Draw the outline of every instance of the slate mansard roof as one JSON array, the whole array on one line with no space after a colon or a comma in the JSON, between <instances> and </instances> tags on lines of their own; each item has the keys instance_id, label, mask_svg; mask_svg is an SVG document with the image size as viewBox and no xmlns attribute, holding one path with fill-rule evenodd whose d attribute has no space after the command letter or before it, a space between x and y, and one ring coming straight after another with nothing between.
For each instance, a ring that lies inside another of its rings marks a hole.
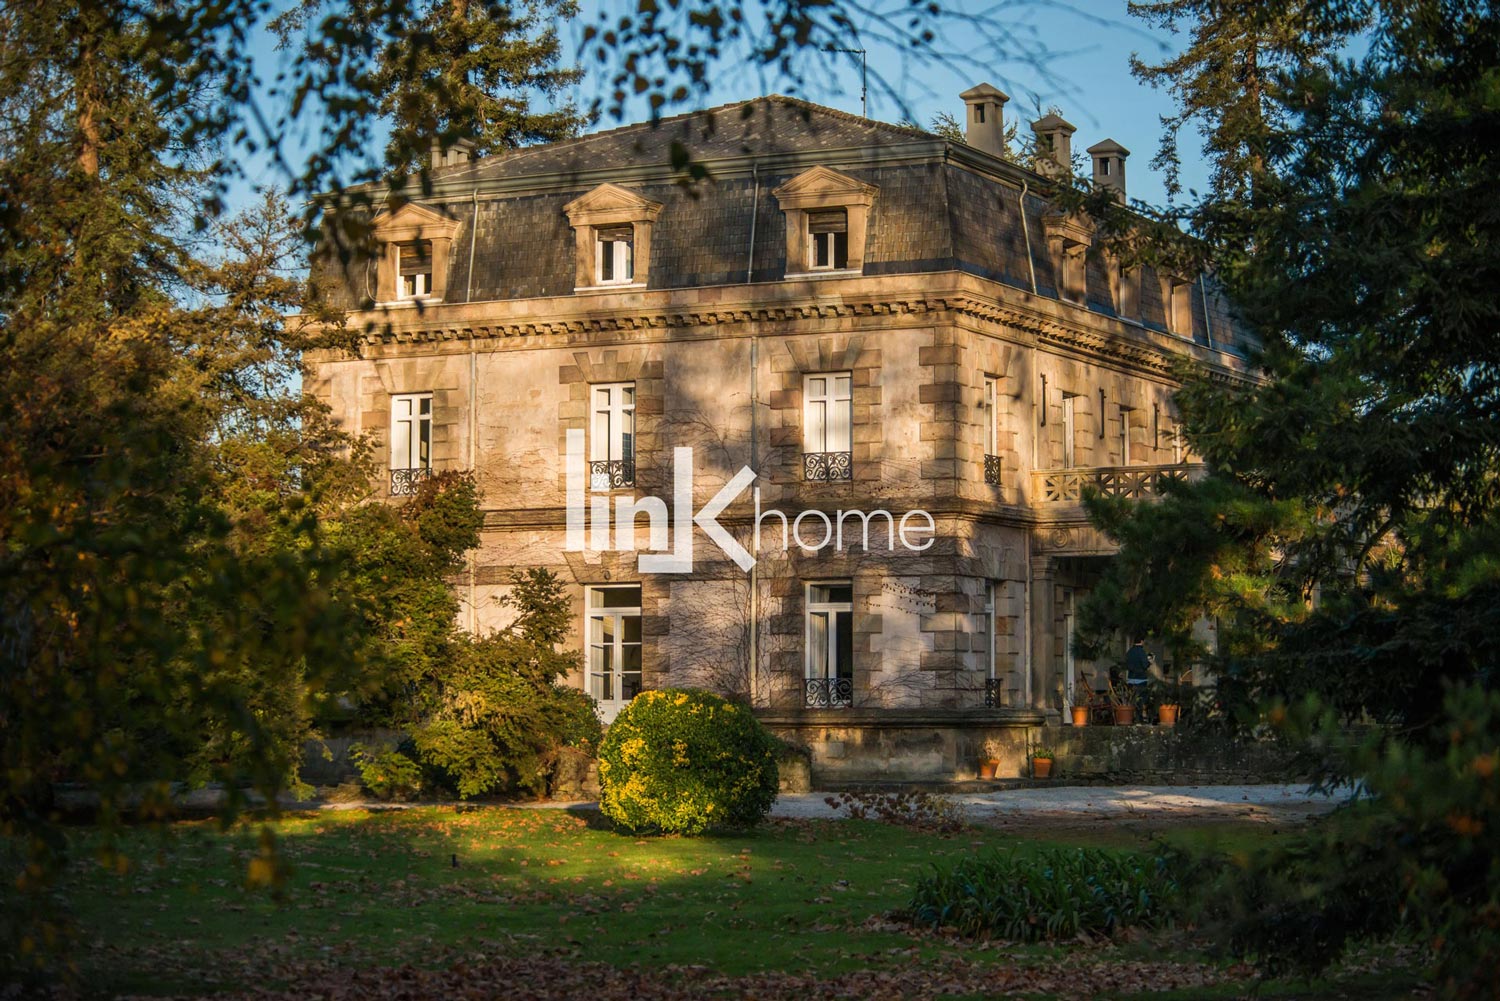
<instances>
[{"instance_id":1,"label":"slate mansard roof","mask_svg":"<svg viewBox=\"0 0 1500 1001\"><path fill-rule=\"evenodd\" d=\"M458 223L449 263L446 302L486 301L572 295L575 287L575 239L563 206L605 182L616 183L664 206L653 226L649 289L780 281L786 270L786 220L771 191L814 165L833 168L879 189L869 219L865 276L962 271L1030 293L1034 272L1037 295L1056 299L1058 286L1043 229L1045 178L981 151L916 129L869 120L785 96L774 95L515 151L432 172L432 192L413 201ZM344 269L341 304L353 310L368 305L372 262L356 260ZM712 179L691 188L680 185L670 166L674 144L680 144L709 169ZM1159 282L1148 265L1141 281L1142 324L1166 330ZM1090 254L1087 305L1092 312L1115 315L1103 264ZM1206 305L1215 344L1226 347L1233 324L1222 296L1214 294ZM1202 285L1193 283L1193 340L1209 342Z\"/></svg>"}]
</instances>

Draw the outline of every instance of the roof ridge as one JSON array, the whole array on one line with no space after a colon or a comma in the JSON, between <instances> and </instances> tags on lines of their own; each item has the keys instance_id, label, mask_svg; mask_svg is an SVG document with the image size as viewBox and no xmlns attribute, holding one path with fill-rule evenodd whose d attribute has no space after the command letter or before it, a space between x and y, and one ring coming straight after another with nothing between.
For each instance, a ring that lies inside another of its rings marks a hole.
<instances>
[{"instance_id":1,"label":"roof ridge","mask_svg":"<svg viewBox=\"0 0 1500 1001\"><path fill-rule=\"evenodd\" d=\"M801 98L777 93L773 93L753 100L776 100L808 107L853 123L893 131L904 135L933 137L935 134L914 125L908 126L858 115Z\"/></svg>"},{"instance_id":2,"label":"roof ridge","mask_svg":"<svg viewBox=\"0 0 1500 1001\"><path fill-rule=\"evenodd\" d=\"M910 137L930 137L934 135L919 128L900 125L860 116L804 99L777 93L772 93L685 112L659 119L634 122L557 141L519 148L484 157L443 170L443 180L454 180L469 176L465 171L473 172L475 178L486 165L515 163L538 153L552 153L606 137L617 136L637 130L648 130L701 117L714 116L730 110L763 102L772 102L803 109L808 109L849 122Z\"/></svg>"}]
</instances>

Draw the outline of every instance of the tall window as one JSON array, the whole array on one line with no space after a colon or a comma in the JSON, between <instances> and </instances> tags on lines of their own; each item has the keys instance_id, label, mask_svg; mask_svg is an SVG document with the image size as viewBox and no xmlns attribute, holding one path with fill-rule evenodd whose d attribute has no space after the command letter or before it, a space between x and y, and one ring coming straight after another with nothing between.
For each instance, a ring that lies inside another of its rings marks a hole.
<instances>
[{"instance_id":1,"label":"tall window","mask_svg":"<svg viewBox=\"0 0 1500 1001\"><path fill-rule=\"evenodd\" d=\"M634 277L634 236L632 225L596 229L596 269L597 283L601 285L630 283Z\"/></svg>"},{"instance_id":2,"label":"tall window","mask_svg":"<svg viewBox=\"0 0 1500 1001\"><path fill-rule=\"evenodd\" d=\"M391 489L392 495L407 495L415 493L417 482L430 476L432 432L432 397L430 393L396 395L392 397L390 452Z\"/></svg>"},{"instance_id":3,"label":"tall window","mask_svg":"<svg viewBox=\"0 0 1500 1001\"><path fill-rule=\"evenodd\" d=\"M851 447L852 403L852 378L850 372L807 375L804 381L804 426L803 431L804 479L824 481L850 480L852 476Z\"/></svg>"},{"instance_id":4,"label":"tall window","mask_svg":"<svg viewBox=\"0 0 1500 1001\"><path fill-rule=\"evenodd\" d=\"M1174 463L1180 464L1185 461L1185 444L1182 429L1182 424L1174 421L1172 434L1173 450L1173 459Z\"/></svg>"},{"instance_id":5,"label":"tall window","mask_svg":"<svg viewBox=\"0 0 1500 1001\"><path fill-rule=\"evenodd\" d=\"M1134 415L1134 408L1122 406L1119 408L1120 414L1120 447L1121 465L1130 465L1132 460L1131 447L1131 422Z\"/></svg>"},{"instance_id":6,"label":"tall window","mask_svg":"<svg viewBox=\"0 0 1500 1001\"><path fill-rule=\"evenodd\" d=\"M433 288L432 241L415 241L398 246L398 280L397 285L398 299L413 299L428 296Z\"/></svg>"},{"instance_id":7,"label":"tall window","mask_svg":"<svg viewBox=\"0 0 1500 1001\"><path fill-rule=\"evenodd\" d=\"M978 648L981 655L981 667L985 673L985 707L995 707L1001 703L998 679L996 673L996 640L995 636L996 616L996 584L992 581L986 581L984 587L984 607L978 618Z\"/></svg>"},{"instance_id":8,"label":"tall window","mask_svg":"<svg viewBox=\"0 0 1500 1001\"><path fill-rule=\"evenodd\" d=\"M590 469L592 490L605 490L632 486L634 482L635 460L634 444L635 434L635 389L633 383L596 385L591 388Z\"/></svg>"},{"instance_id":9,"label":"tall window","mask_svg":"<svg viewBox=\"0 0 1500 1001\"><path fill-rule=\"evenodd\" d=\"M852 584L847 581L808 584L806 591L806 706L817 708L839 708L852 706L853 654L852 610Z\"/></svg>"},{"instance_id":10,"label":"tall window","mask_svg":"<svg viewBox=\"0 0 1500 1001\"><path fill-rule=\"evenodd\" d=\"M847 209L837 209L808 213L808 224L810 245L808 259L811 270L840 270L848 268L848 236Z\"/></svg>"},{"instance_id":11,"label":"tall window","mask_svg":"<svg viewBox=\"0 0 1500 1001\"><path fill-rule=\"evenodd\" d=\"M587 691L599 704L601 712L607 722L642 690L642 643L641 588L636 586L590 587L586 589L586 631L588 651Z\"/></svg>"},{"instance_id":12,"label":"tall window","mask_svg":"<svg viewBox=\"0 0 1500 1001\"><path fill-rule=\"evenodd\" d=\"M997 424L998 408L998 380L987 376L984 380L981 410L984 429L984 463L985 483L999 485L1001 481L1001 465L998 445L999 439Z\"/></svg>"},{"instance_id":13,"label":"tall window","mask_svg":"<svg viewBox=\"0 0 1500 1001\"><path fill-rule=\"evenodd\" d=\"M1064 468L1072 468L1076 466L1076 405L1077 395L1064 393L1062 401L1063 407L1063 452L1062 463Z\"/></svg>"}]
</instances>

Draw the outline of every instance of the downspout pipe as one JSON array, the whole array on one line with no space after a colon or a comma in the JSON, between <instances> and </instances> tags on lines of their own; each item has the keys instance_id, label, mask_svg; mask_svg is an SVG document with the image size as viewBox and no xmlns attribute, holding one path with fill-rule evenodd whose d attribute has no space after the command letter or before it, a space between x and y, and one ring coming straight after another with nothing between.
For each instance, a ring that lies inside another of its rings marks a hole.
<instances>
[{"instance_id":1,"label":"downspout pipe","mask_svg":"<svg viewBox=\"0 0 1500 1001\"><path fill-rule=\"evenodd\" d=\"M759 621L758 582L758 526L752 525L751 551L754 561L749 572L749 611L748 636L749 658L747 685L752 707L758 703L758 643ZM749 382L750 392L750 468L756 471L757 453L758 362L758 337L751 333ZM753 268L758 210L758 163L752 160L753 195L747 254L747 269L746 284L753 283Z\"/></svg>"},{"instance_id":2,"label":"downspout pipe","mask_svg":"<svg viewBox=\"0 0 1500 1001\"><path fill-rule=\"evenodd\" d=\"M1021 190L1018 196L1018 208L1020 212L1025 242L1032 295L1038 294L1038 288L1032 252L1032 247L1029 232L1029 227L1024 200L1029 191L1029 181L1024 179Z\"/></svg>"},{"instance_id":3,"label":"downspout pipe","mask_svg":"<svg viewBox=\"0 0 1500 1001\"><path fill-rule=\"evenodd\" d=\"M752 161L753 194L747 257L747 270L746 285L753 282L753 257L755 249L756 233L756 225L758 213L758 163Z\"/></svg>"},{"instance_id":4,"label":"downspout pipe","mask_svg":"<svg viewBox=\"0 0 1500 1001\"><path fill-rule=\"evenodd\" d=\"M1209 307L1209 296L1206 284L1206 275L1200 272L1200 289L1202 293L1203 311L1205 323L1205 331L1208 347L1215 348L1212 330Z\"/></svg>"},{"instance_id":5,"label":"downspout pipe","mask_svg":"<svg viewBox=\"0 0 1500 1001\"><path fill-rule=\"evenodd\" d=\"M478 482L477 454L478 408L480 399L477 383L477 345L472 330L470 336L469 397L470 401L469 456L469 470ZM469 554L468 582L469 598L469 633L477 636L477 562L478 554L477 549ZM476 238L478 201L476 188L472 193L471 239L468 268L465 302L472 302L472 285Z\"/></svg>"},{"instance_id":6,"label":"downspout pipe","mask_svg":"<svg viewBox=\"0 0 1500 1001\"><path fill-rule=\"evenodd\" d=\"M477 187L472 191L473 205L471 224L471 237L465 302L472 302L472 289L473 269L475 257L475 243L477 232L477 214L478 206Z\"/></svg>"}]
</instances>

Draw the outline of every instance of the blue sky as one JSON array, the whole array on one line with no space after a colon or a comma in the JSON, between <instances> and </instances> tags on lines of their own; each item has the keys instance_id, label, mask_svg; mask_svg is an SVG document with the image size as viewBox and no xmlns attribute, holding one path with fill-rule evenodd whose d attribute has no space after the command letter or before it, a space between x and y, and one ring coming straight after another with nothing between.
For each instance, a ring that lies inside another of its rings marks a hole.
<instances>
[{"instance_id":1,"label":"blue sky","mask_svg":"<svg viewBox=\"0 0 1500 1001\"><path fill-rule=\"evenodd\" d=\"M1166 199L1162 177L1148 166L1159 146L1162 116L1174 111L1169 97L1136 81L1129 72L1129 56L1135 51L1150 63L1159 61L1180 43L1181 38L1149 31L1143 23L1127 16L1125 0L992 0L988 4L961 0L944 4L950 10L987 15L1013 29L1014 43L1009 49L988 50L952 33L937 44L958 58L942 63L913 63L891 46L866 43L871 77L870 116L893 122L907 117L925 127L938 112L948 112L963 122L963 106L957 95L976 83L991 82L1010 95L1006 122L1020 120L1022 129L1054 104L1077 129L1074 149L1082 150L1107 136L1131 149L1127 175L1131 195L1159 205ZM860 77L858 56L827 56L829 73L810 80L797 96L860 114ZM730 61L716 76L714 87L698 102L706 107L771 92L794 93L788 81L762 78ZM1184 135L1183 187L1202 189L1207 177L1195 136ZM621 4L583 0L582 17L562 30L575 52L583 26L603 12L619 10ZM575 94L582 105L599 97L604 83L597 75L580 84ZM903 107L873 84L877 73L899 94ZM1043 48L1052 55L1041 72L1027 55ZM646 119L649 108L641 101L626 120ZM607 118L600 127L619 124Z\"/></svg>"},{"instance_id":2,"label":"blue sky","mask_svg":"<svg viewBox=\"0 0 1500 1001\"><path fill-rule=\"evenodd\" d=\"M987 14L1012 31L1008 44L984 45L973 32L954 32L937 43L952 58L940 63L903 60L897 48L866 41L871 78L870 117L896 122L908 117L926 127L940 111L962 119L963 106L956 95L976 83L989 81L1011 95L1006 121L1020 120L1023 130L1041 109L1056 105L1076 127L1075 148L1081 150L1108 136L1132 150L1127 176L1130 195L1160 205L1166 198L1161 176L1148 166L1157 149L1161 134L1160 117L1172 111L1170 99L1131 78L1128 61L1133 50L1152 62L1161 59L1180 39L1151 33L1126 14L1124 0L997 0L986 5L961 0L949 10ZM734 60L727 60L714 75L714 86L682 109L723 104L771 92L791 93L856 114L861 111L858 56L818 56L822 63L799 87L795 82L753 72ZM603 15L617 16L622 4L585 0L580 18L559 28L571 54L577 54L584 25ZM277 184L281 175L261 157L247 156L242 160L248 179L234 186L230 201L242 205L255 184ZM1197 136L1184 136L1183 184L1187 188L1202 188L1207 172L1199 156ZM591 72L570 96L585 107L601 97L606 83L601 74ZM263 76L270 77L284 54L275 52L270 37L262 36L254 47ZM642 101L627 108L626 122L648 118L647 106ZM899 96L899 102L874 82L878 76ZM312 138L291 136L292 152ZM1041 69L1034 56L1044 49L1050 55ZM621 123L606 116L597 127L609 128Z\"/></svg>"}]
</instances>

